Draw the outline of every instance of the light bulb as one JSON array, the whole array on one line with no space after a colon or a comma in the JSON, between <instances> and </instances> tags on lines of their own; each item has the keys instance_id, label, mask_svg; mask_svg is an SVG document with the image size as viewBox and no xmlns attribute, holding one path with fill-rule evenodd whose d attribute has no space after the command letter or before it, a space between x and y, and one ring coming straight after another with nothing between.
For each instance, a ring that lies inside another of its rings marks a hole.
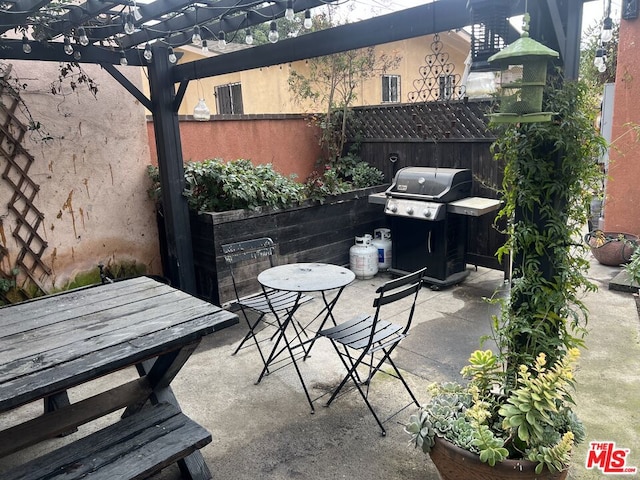
<instances>
[{"instance_id":1,"label":"light bulb","mask_svg":"<svg viewBox=\"0 0 640 480\"><path fill-rule=\"evenodd\" d=\"M312 27L311 13L309 9L306 9L304 15L304 20L303 25L305 29L311 29Z\"/></svg>"},{"instance_id":2,"label":"light bulb","mask_svg":"<svg viewBox=\"0 0 640 480\"><path fill-rule=\"evenodd\" d=\"M287 0L287 4L285 12L285 18L289 21L293 21L293 20L295 16L293 8L293 0Z\"/></svg>"},{"instance_id":3,"label":"light bulb","mask_svg":"<svg viewBox=\"0 0 640 480\"><path fill-rule=\"evenodd\" d=\"M124 51L121 51L120 54L120 65L125 66L129 65Z\"/></svg>"},{"instance_id":4,"label":"light bulb","mask_svg":"<svg viewBox=\"0 0 640 480\"><path fill-rule=\"evenodd\" d=\"M200 28L197 24L196 26L194 26L192 38L192 43L196 45L201 45L202 40L200 32Z\"/></svg>"},{"instance_id":5,"label":"light bulb","mask_svg":"<svg viewBox=\"0 0 640 480\"><path fill-rule=\"evenodd\" d=\"M205 39L203 39L201 45L201 49L203 53L207 53L209 52L208 41Z\"/></svg>"},{"instance_id":6,"label":"light bulb","mask_svg":"<svg viewBox=\"0 0 640 480\"><path fill-rule=\"evenodd\" d=\"M86 34L84 27L79 27L77 32L78 36L78 40L81 45L86 46L89 44L89 40Z\"/></svg>"},{"instance_id":7,"label":"light bulb","mask_svg":"<svg viewBox=\"0 0 640 480\"><path fill-rule=\"evenodd\" d=\"M603 43L607 43L611 41L613 37L613 32L612 30L613 26L613 22L611 18L610 17L606 17L603 22L603 25L601 35L601 42Z\"/></svg>"},{"instance_id":8,"label":"light bulb","mask_svg":"<svg viewBox=\"0 0 640 480\"><path fill-rule=\"evenodd\" d=\"M172 47L169 47L168 50L168 59L171 64L175 64L177 61L177 56L176 56Z\"/></svg>"},{"instance_id":9,"label":"light bulb","mask_svg":"<svg viewBox=\"0 0 640 480\"><path fill-rule=\"evenodd\" d=\"M206 104L204 99L200 99L194 109L193 114L193 119L200 121L208 121L210 118L210 110Z\"/></svg>"},{"instance_id":10,"label":"light bulb","mask_svg":"<svg viewBox=\"0 0 640 480\"><path fill-rule=\"evenodd\" d=\"M220 31L218 37L218 48L222 50L225 49L226 45L225 33L224 31Z\"/></svg>"},{"instance_id":11,"label":"light bulb","mask_svg":"<svg viewBox=\"0 0 640 480\"><path fill-rule=\"evenodd\" d=\"M149 43L147 43L143 54L144 57L147 62L151 62L153 57L153 53L150 47Z\"/></svg>"},{"instance_id":12,"label":"light bulb","mask_svg":"<svg viewBox=\"0 0 640 480\"><path fill-rule=\"evenodd\" d=\"M595 57L594 58L594 62L593 62L595 67L598 68L603 64L605 63L604 58L605 53L603 48L599 47L596 51Z\"/></svg>"},{"instance_id":13,"label":"light bulb","mask_svg":"<svg viewBox=\"0 0 640 480\"><path fill-rule=\"evenodd\" d=\"M27 36L24 34L23 33L22 42L22 48L24 53L27 54L31 53L32 49L31 45L29 44Z\"/></svg>"},{"instance_id":14,"label":"light bulb","mask_svg":"<svg viewBox=\"0 0 640 480\"><path fill-rule=\"evenodd\" d=\"M277 42L279 38L279 34L277 30L277 26L275 21L270 22L270 30L268 36L268 38L271 43L275 43Z\"/></svg>"},{"instance_id":15,"label":"light bulb","mask_svg":"<svg viewBox=\"0 0 640 480\"><path fill-rule=\"evenodd\" d=\"M124 26L124 32L128 35L132 35L135 31L135 27L133 21L133 16L129 13L128 13L125 18L126 18Z\"/></svg>"},{"instance_id":16,"label":"light bulb","mask_svg":"<svg viewBox=\"0 0 640 480\"><path fill-rule=\"evenodd\" d=\"M68 55L72 55L74 50L70 42L70 38L67 36L65 36L64 39L64 45L63 49L66 54Z\"/></svg>"},{"instance_id":17,"label":"light bulb","mask_svg":"<svg viewBox=\"0 0 640 480\"><path fill-rule=\"evenodd\" d=\"M252 45L254 40L250 29L248 27L245 31L245 43L248 45Z\"/></svg>"},{"instance_id":18,"label":"light bulb","mask_svg":"<svg viewBox=\"0 0 640 480\"><path fill-rule=\"evenodd\" d=\"M79 61L81 58L81 52L79 51L74 51L73 56L76 61Z\"/></svg>"},{"instance_id":19,"label":"light bulb","mask_svg":"<svg viewBox=\"0 0 640 480\"><path fill-rule=\"evenodd\" d=\"M604 73L606 71L607 67L605 62L602 62L597 68L600 73Z\"/></svg>"}]
</instances>

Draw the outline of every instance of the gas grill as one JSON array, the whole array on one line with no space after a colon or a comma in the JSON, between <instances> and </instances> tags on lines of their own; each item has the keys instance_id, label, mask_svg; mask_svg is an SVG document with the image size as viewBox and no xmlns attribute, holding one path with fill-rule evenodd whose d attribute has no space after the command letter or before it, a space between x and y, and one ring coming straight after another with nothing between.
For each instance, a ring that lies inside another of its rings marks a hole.
<instances>
[{"instance_id":1,"label":"gas grill","mask_svg":"<svg viewBox=\"0 0 640 480\"><path fill-rule=\"evenodd\" d=\"M498 202L494 200L471 197L472 173L467 169L436 168L428 167L406 167L398 171L391 185L386 191L385 212L389 217L392 234L392 261L391 272L400 275L415 271L423 267L427 267L425 281L435 289L461 282L468 274L466 267L467 217L480 215L497 208ZM488 209L484 200L490 201L495 208Z\"/></svg>"}]
</instances>

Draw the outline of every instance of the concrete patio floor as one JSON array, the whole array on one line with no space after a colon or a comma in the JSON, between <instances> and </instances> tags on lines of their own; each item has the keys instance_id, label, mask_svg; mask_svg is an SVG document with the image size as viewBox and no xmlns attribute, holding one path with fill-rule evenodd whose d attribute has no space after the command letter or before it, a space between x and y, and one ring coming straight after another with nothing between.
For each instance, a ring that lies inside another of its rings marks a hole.
<instances>
[{"instance_id":1,"label":"concrete patio floor","mask_svg":"<svg viewBox=\"0 0 640 480\"><path fill-rule=\"evenodd\" d=\"M201 450L215 478L225 480L272 479L437 480L438 476L428 456L410 447L402 426L415 409L413 405L385 424L388 436L382 437L374 420L355 390L338 399L327 409L319 399L312 415L292 366L272 373L258 385L253 384L260 373L261 363L255 348L243 350L234 357L231 352L247 330L242 319L240 324L206 338L173 383L173 388L184 411L212 433L213 441ZM589 441L614 441L618 447L630 449L627 466L640 466L640 324L633 294L608 290L608 283L621 269L602 266L594 260L588 276L599 286L598 292L586 294L585 301L591 313L587 349L583 351L577 375L576 409L586 426L588 441L576 448L569 479L582 480L604 478L600 470L587 470L584 465ZM427 399L426 386L435 381L456 380L470 353L479 346L478 337L490 332L490 317L498 309L482 300L504 285L502 272L478 268L462 284L440 291L421 289L412 332L395 353L396 364L407 373L406 377L420 402ZM312 398L331 390L343 376L343 369L328 341L322 340L315 346L311 357L300 366ZM382 274L371 280L357 280L346 289L335 310L338 322L356 312L370 311L375 288L390 277ZM400 383L380 374L373 382L370 400L383 419L411 401ZM36 455L101 425L96 423L69 437L45 442L27 451L0 460L0 473L25 455ZM12 414L13 418L0 417L0 428L16 420L15 415L33 415L42 406L29 405ZM180 479L179 470L173 465L152 478L159 480ZM316 298L301 314L311 315L322 303ZM79 390L70 393L73 399L96 393ZM123 377L133 376L134 372L127 371L117 374ZM620 475L619 478L640 478L636 475Z\"/></svg>"}]
</instances>

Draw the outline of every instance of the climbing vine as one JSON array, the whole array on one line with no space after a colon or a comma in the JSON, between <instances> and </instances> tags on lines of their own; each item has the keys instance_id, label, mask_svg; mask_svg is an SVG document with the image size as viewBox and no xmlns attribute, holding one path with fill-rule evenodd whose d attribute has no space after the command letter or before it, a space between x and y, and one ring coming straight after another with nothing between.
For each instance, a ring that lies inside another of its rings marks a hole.
<instances>
[{"instance_id":1,"label":"climbing vine","mask_svg":"<svg viewBox=\"0 0 640 480\"><path fill-rule=\"evenodd\" d=\"M492 148L496 159L504 162L503 208L497 218L508 219L508 242L499 250L499 255L511 254L515 258L510 300L503 305L503 314L494 320L494 327L501 332L498 344L509 365L531 365L540 352L555 353L549 360L551 365L571 347L582 346L588 314L580 296L585 291L595 290L595 286L587 279L586 274L589 265L581 239L581 230L587 223L591 193L602 179L597 161L607 144L593 127L593 116L588 106L587 86L579 82L561 82L558 78L545 92L545 111L556 112L553 121L503 126Z\"/></svg>"}]
</instances>

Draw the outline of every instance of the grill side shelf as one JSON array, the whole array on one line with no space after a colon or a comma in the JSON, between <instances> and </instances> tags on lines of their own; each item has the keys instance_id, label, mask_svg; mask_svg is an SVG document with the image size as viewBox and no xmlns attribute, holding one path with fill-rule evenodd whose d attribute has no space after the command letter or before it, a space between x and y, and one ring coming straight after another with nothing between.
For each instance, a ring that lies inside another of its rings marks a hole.
<instances>
[{"instance_id":1,"label":"grill side shelf","mask_svg":"<svg viewBox=\"0 0 640 480\"><path fill-rule=\"evenodd\" d=\"M478 217L499 209L502 203L500 200L478 197L468 197L466 198L451 202L447 204L447 213Z\"/></svg>"}]
</instances>

